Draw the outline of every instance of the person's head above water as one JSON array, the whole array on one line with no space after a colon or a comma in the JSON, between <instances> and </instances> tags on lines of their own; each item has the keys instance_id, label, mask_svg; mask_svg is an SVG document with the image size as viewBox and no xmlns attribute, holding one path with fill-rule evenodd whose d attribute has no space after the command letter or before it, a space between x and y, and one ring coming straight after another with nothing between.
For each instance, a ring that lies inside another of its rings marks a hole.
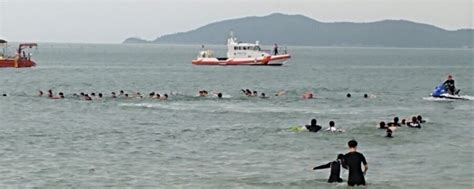
<instances>
[{"instance_id":1,"label":"person's head above water","mask_svg":"<svg viewBox=\"0 0 474 189\"><path fill-rule=\"evenodd\" d=\"M412 123L418 123L418 120L416 116L413 116L412 119Z\"/></svg>"},{"instance_id":2,"label":"person's head above water","mask_svg":"<svg viewBox=\"0 0 474 189\"><path fill-rule=\"evenodd\" d=\"M337 157L337 159L342 160L344 159L344 154L338 154Z\"/></svg>"},{"instance_id":3,"label":"person's head above water","mask_svg":"<svg viewBox=\"0 0 474 189\"><path fill-rule=\"evenodd\" d=\"M379 128L385 128L386 126L385 122L383 121L382 120L379 124Z\"/></svg>"},{"instance_id":4,"label":"person's head above water","mask_svg":"<svg viewBox=\"0 0 474 189\"><path fill-rule=\"evenodd\" d=\"M222 98L222 93L219 93L217 94L218 98Z\"/></svg>"},{"instance_id":5,"label":"person's head above water","mask_svg":"<svg viewBox=\"0 0 474 189\"><path fill-rule=\"evenodd\" d=\"M103 97L103 94L102 93L98 93L98 97L101 98Z\"/></svg>"},{"instance_id":6,"label":"person's head above water","mask_svg":"<svg viewBox=\"0 0 474 189\"><path fill-rule=\"evenodd\" d=\"M453 78L451 74L450 73L447 77L448 80L452 80Z\"/></svg>"},{"instance_id":7,"label":"person's head above water","mask_svg":"<svg viewBox=\"0 0 474 189\"><path fill-rule=\"evenodd\" d=\"M313 126L317 124L317 120L316 119L312 119L311 122L312 127Z\"/></svg>"},{"instance_id":8,"label":"person's head above water","mask_svg":"<svg viewBox=\"0 0 474 189\"><path fill-rule=\"evenodd\" d=\"M354 140L350 140L348 143L348 147L351 148L356 148L358 144L356 140L352 139Z\"/></svg>"},{"instance_id":9,"label":"person's head above water","mask_svg":"<svg viewBox=\"0 0 474 189\"><path fill-rule=\"evenodd\" d=\"M368 94L364 94L364 98L368 98Z\"/></svg>"},{"instance_id":10,"label":"person's head above water","mask_svg":"<svg viewBox=\"0 0 474 189\"><path fill-rule=\"evenodd\" d=\"M418 121L421 122L423 120L421 115L418 115L417 118Z\"/></svg>"},{"instance_id":11,"label":"person's head above water","mask_svg":"<svg viewBox=\"0 0 474 189\"><path fill-rule=\"evenodd\" d=\"M392 137L392 130L387 128L386 131L386 137Z\"/></svg>"},{"instance_id":12,"label":"person's head above water","mask_svg":"<svg viewBox=\"0 0 474 189\"><path fill-rule=\"evenodd\" d=\"M404 119L402 119L401 122L401 124L405 125L406 124L406 120Z\"/></svg>"},{"instance_id":13,"label":"person's head above water","mask_svg":"<svg viewBox=\"0 0 474 189\"><path fill-rule=\"evenodd\" d=\"M398 117L394 117L394 121L393 119L394 123L398 123L399 119Z\"/></svg>"},{"instance_id":14,"label":"person's head above water","mask_svg":"<svg viewBox=\"0 0 474 189\"><path fill-rule=\"evenodd\" d=\"M347 98L350 98L351 96L350 92L349 94L348 92L346 95Z\"/></svg>"},{"instance_id":15,"label":"person's head above water","mask_svg":"<svg viewBox=\"0 0 474 189\"><path fill-rule=\"evenodd\" d=\"M334 127L335 126L335 122L334 121L330 121L329 124L330 127Z\"/></svg>"}]
</instances>

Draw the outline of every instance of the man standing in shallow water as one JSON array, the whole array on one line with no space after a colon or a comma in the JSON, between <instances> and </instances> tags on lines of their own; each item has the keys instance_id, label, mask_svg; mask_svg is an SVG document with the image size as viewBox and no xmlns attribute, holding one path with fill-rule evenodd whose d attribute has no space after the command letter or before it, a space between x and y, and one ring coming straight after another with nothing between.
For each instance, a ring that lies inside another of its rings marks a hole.
<instances>
[{"instance_id":1,"label":"man standing in shallow water","mask_svg":"<svg viewBox=\"0 0 474 189\"><path fill-rule=\"evenodd\" d=\"M362 153L357 152L357 141L351 139L348 143L349 151L344 157L344 161L349 170L348 183L349 186L362 185L366 185L364 176L366 173L368 169L368 165L364 156ZM362 164L364 165L364 171L362 171L361 163Z\"/></svg>"}]
</instances>

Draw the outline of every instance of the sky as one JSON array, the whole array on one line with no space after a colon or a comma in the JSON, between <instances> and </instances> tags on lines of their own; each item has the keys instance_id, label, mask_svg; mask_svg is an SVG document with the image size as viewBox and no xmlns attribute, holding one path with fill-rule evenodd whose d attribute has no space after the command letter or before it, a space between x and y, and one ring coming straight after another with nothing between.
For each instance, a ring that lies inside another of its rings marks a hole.
<instances>
[{"instance_id":1,"label":"sky","mask_svg":"<svg viewBox=\"0 0 474 189\"><path fill-rule=\"evenodd\" d=\"M454 30L464 28L474 28L473 18L474 0L0 0L0 39L5 39L9 41L35 42L82 43L120 43L128 37L137 37L152 40L159 36L172 33L188 31L216 21L251 16L264 16L272 13L301 14L322 22L370 22L388 19L401 19L434 25L449 30Z\"/></svg>"}]
</instances>

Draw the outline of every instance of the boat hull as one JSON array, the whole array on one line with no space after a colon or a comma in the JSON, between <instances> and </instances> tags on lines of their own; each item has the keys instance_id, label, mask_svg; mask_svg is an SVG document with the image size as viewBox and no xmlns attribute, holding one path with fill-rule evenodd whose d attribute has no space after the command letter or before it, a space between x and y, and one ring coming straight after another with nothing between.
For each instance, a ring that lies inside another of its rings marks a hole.
<instances>
[{"instance_id":1,"label":"boat hull","mask_svg":"<svg viewBox=\"0 0 474 189\"><path fill-rule=\"evenodd\" d=\"M34 61L26 59L20 59L16 61L14 60L16 59L0 59L0 68L5 68L9 67L18 68L28 67L32 67L36 66L36 63Z\"/></svg>"},{"instance_id":2,"label":"boat hull","mask_svg":"<svg viewBox=\"0 0 474 189\"><path fill-rule=\"evenodd\" d=\"M192 64L197 65L244 65L265 66L280 66L285 64L291 57L289 54L284 54L282 55L278 55L261 57L257 58L232 58L228 59L208 58L199 58L192 61Z\"/></svg>"}]
</instances>

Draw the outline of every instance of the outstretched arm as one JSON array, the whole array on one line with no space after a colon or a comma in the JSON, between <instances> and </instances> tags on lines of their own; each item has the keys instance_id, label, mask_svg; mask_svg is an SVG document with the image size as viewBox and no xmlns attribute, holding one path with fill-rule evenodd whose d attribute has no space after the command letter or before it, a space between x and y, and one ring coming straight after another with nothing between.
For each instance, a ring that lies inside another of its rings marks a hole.
<instances>
[{"instance_id":1,"label":"outstretched arm","mask_svg":"<svg viewBox=\"0 0 474 189\"><path fill-rule=\"evenodd\" d=\"M313 168L313 170L321 169L330 168L330 163L326 163L328 164L321 165Z\"/></svg>"}]
</instances>

